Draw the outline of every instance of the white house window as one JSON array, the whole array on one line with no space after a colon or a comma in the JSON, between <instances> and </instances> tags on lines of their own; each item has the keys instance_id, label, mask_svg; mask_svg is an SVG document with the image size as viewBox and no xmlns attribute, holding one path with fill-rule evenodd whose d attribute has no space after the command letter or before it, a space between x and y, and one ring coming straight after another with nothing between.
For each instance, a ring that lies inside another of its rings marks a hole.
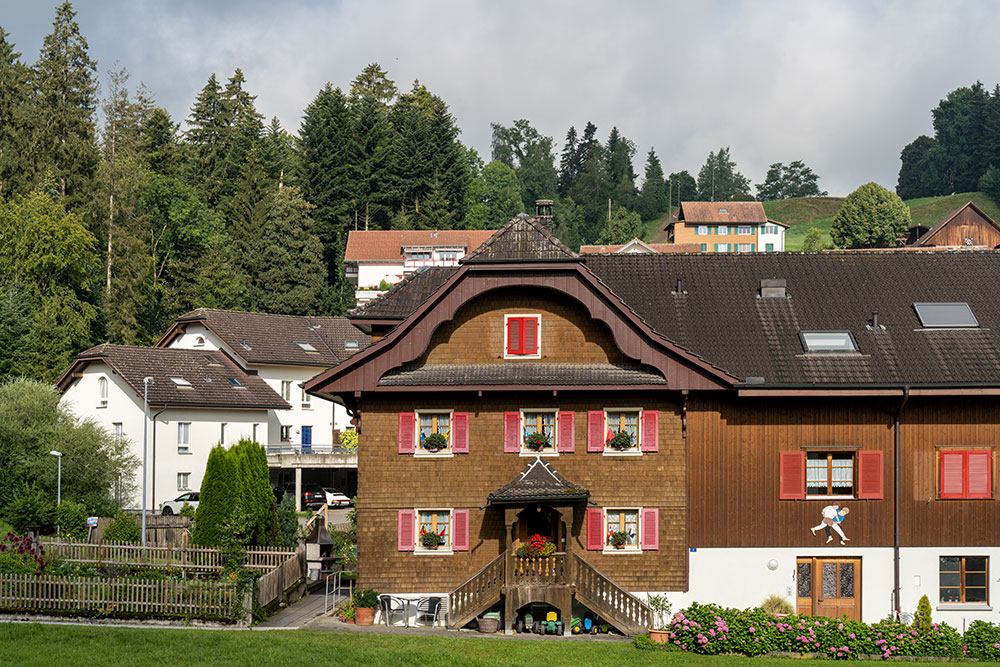
<instances>
[{"instance_id":1,"label":"white house window","mask_svg":"<svg viewBox=\"0 0 1000 667\"><path fill-rule=\"evenodd\" d=\"M639 410L628 410L626 411L606 411L606 422L607 430L605 448L605 452L626 452L639 451ZM623 437L627 435L627 443ZM612 443L622 443L613 445Z\"/></svg>"},{"instance_id":2,"label":"white house window","mask_svg":"<svg viewBox=\"0 0 1000 667\"><path fill-rule=\"evenodd\" d=\"M725 243L723 244L715 244L715 252L730 252L730 244Z\"/></svg>"},{"instance_id":3,"label":"white house window","mask_svg":"<svg viewBox=\"0 0 1000 667\"><path fill-rule=\"evenodd\" d=\"M414 261L429 261L431 258L431 251L418 251L416 252L410 252L407 256L409 260Z\"/></svg>"},{"instance_id":4,"label":"white house window","mask_svg":"<svg viewBox=\"0 0 1000 667\"><path fill-rule=\"evenodd\" d=\"M418 434L418 453L433 454L448 453L451 449L451 412L421 412L417 414ZM445 442L443 447L438 447L436 443L440 443L440 439L434 438L429 441L430 436L435 434L443 436Z\"/></svg>"},{"instance_id":5,"label":"white house window","mask_svg":"<svg viewBox=\"0 0 1000 667\"><path fill-rule=\"evenodd\" d=\"M709 233L709 227L706 225L701 225L697 227L696 234L699 235L708 235Z\"/></svg>"},{"instance_id":6,"label":"white house window","mask_svg":"<svg viewBox=\"0 0 1000 667\"><path fill-rule=\"evenodd\" d=\"M281 394L282 398L286 401L290 401L291 393L291 387L292 383L291 381L283 380L281 383Z\"/></svg>"},{"instance_id":7,"label":"white house window","mask_svg":"<svg viewBox=\"0 0 1000 667\"><path fill-rule=\"evenodd\" d=\"M533 454L556 452L556 412L547 410L524 410L522 414L523 435L522 440L522 452ZM542 434L547 440L542 446L533 445L532 440L537 437L536 434Z\"/></svg>"},{"instance_id":8,"label":"white house window","mask_svg":"<svg viewBox=\"0 0 1000 667\"><path fill-rule=\"evenodd\" d=\"M189 453L190 441L190 423L182 422L178 422L177 439L178 453Z\"/></svg>"},{"instance_id":9,"label":"white house window","mask_svg":"<svg viewBox=\"0 0 1000 667\"><path fill-rule=\"evenodd\" d=\"M123 423L117 422L112 424L113 428L113 435L115 443L120 443L123 439Z\"/></svg>"},{"instance_id":10,"label":"white house window","mask_svg":"<svg viewBox=\"0 0 1000 667\"><path fill-rule=\"evenodd\" d=\"M302 409L312 409L311 402L311 395L306 392L306 391L303 387L301 390L301 405Z\"/></svg>"},{"instance_id":11,"label":"white house window","mask_svg":"<svg viewBox=\"0 0 1000 667\"><path fill-rule=\"evenodd\" d=\"M100 377L98 381L98 388L99 398L98 407L102 408L108 406L108 382L106 377Z\"/></svg>"},{"instance_id":12,"label":"white house window","mask_svg":"<svg viewBox=\"0 0 1000 667\"><path fill-rule=\"evenodd\" d=\"M755 244L745 243L736 244L736 250L739 252L753 252L754 250Z\"/></svg>"},{"instance_id":13,"label":"white house window","mask_svg":"<svg viewBox=\"0 0 1000 667\"><path fill-rule=\"evenodd\" d=\"M778 232L777 226L773 225L765 225L763 228L763 234L777 234Z\"/></svg>"},{"instance_id":14,"label":"white house window","mask_svg":"<svg viewBox=\"0 0 1000 667\"><path fill-rule=\"evenodd\" d=\"M855 492L854 474L855 460L854 452L808 452L806 459L806 494L810 496L854 496Z\"/></svg>"},{"instance_id":15,"label":"white house window","mask_svg":"<svg viewBox=\"0 0 1000 667\"><path fill-rule=\"evenodd\" d=\"M205 341L204 337L199 335L195 338L194 347L204 347L205 343Z\"/></svg>"},{"instance_id":16,"label":"white house window","mask_svg":"<svg viewBox=\"0 0 1000 667\"><path fill-rule=\"evenodd\" d=\"M640 513L637 508L622 508L620 509L607 509L605 513L606 520L605 524L605 550L612 551L639 551L639 519Z\"/></svg>"},{"instance_id":17,"label":"white house window","mask_svg":"<svg viewBox=\"0 0 1000 667\"><path fill-rule=\"evenodd\" d=\"M291 442L291 425L280 425L280 440L283 442Z\"/></svg>"},{"instance_id":18,"label":"white house window","mask_svg":"<svg viewBox=\"0 0 1000 667\"><path fill-rule=\"evenodd\" d=\"M451 531L451 511L446 509L423 509L417 511L418 523L415 550L419 552L439 551L443 550L448 551L452 550ZM424 536L432 533L438 537L427 539ZM434 541L439 542L437 546L426 546Z\"/></svg>"},{"instance_id":19,"label":"white house window","mask_svg":"<svg viewBox=\"0 0 1000 667\"><path fill-rule=\"evenodd\" d=\"M182 473L177 473L177 490L180 491L186 490L190 490L190 472L184 472Z\"/></svg>"},{"instance_id":20,"label":"white house window","mask_svg":"<svg viewBox=\"0 0 1000 667\"><path fill-rule=\"evenodd\" d=\"M729 234L729 227L725 225L721 225L717 227L719 228L717 233L721 235L725 235Z\"/></svg>"},{"instance_id":21,"label":"white house window","mask_svg":"<svg viewBox=\"0 0 1000 667\"><path fill-rule=\"evenodd\" d=\"M454 261L458 259L459 255L459 251L439 251L438 255L439 259L449 261Z\"/></svg>"},{"instance_id":22,"label":"white house window","mask_svg":"<svg viewBox=\"0 0 1000 667\"><path fill-rule=\"evenodd\" d=\"M753 226L738 226L737 230L737 234L742 235L750 235L754 233Z\"/></svg>"}]
</instances>

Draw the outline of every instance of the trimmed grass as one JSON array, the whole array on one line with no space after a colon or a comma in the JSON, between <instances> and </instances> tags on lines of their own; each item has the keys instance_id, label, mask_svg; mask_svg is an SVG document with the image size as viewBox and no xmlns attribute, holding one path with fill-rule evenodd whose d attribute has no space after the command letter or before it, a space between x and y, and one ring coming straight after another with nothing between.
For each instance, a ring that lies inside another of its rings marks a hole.
<instances>
[{"instance_id":1,"label":"trimmed grass","mask_svg":"<svg viewBox=\"0 0 1000 667\"><path fill-rule=\"evenodd\" d=\"M801 659L775 659L726 656L700 656L683 652L635 649L630 642L609 642L501 639L472 636L427 637L307 631L303 630L255 632L227 630L124 628L22 624L0 624L0 644L5 664L48 666L52 665L119 664L160 666L177 664L188 665L332 665L470 665L483 666L521 664L566 665L706 665L766 665L770 667L802 667ZM882 662L851 661L855 665L876 665Z\"/></svg>"},{"instance_id":2,"label":"trimmed grass","mask_svg":"<svg viewBox=\"0 0 1000 667\"><path fill-rule=\"evenodd\" d=\"M913 223L932 227L960 207L971 201L985 213L996 221L1000 221L1000 207L982 192L973 192L971 193L961 193L949 196L913 199L905 202L911 209L911 215Z\"/></svg>"}]
</instances>

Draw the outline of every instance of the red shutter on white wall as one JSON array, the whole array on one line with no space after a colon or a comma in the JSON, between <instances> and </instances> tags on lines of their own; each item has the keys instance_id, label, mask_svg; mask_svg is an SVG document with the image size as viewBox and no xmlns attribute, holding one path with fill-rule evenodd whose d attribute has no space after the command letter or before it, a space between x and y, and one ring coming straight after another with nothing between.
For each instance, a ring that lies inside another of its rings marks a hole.
<instances>
[{"instance_id":1,"label":"red shutter on white wall","mask_svg":"<svg viewBox=\"0 0 1000 667\"><path fill-rule=\"evenodd\" d=\"M588 452L602 452L604 448L604 411L589 411L587 425L587 440L588 444L587 449Z\"/></svg>"},{"instance_id":2,"label":"red shutter on white wall","mask_svg":"<svg viewBox=\"0 0 1000 667\"><path fill-rule=\"evenodd\" d=\"M960 498L964 496L964 468L965 456L963 452L941 452L940 457L940 498Z\"/></svg>"},{"instance_id":3,"label":"red shutter on white wall","mask_svg":"<svg viewBox=\"0 0 1000 667\"><path fill-rule=\"evenodd\" d=\"M780 452L779 471L779 499L805 499L805 470L806 456L804 452Z\"/></svg>"},{"instance_id":4,"label":"red shutter on white wall","mask_svg":"<svg viewBox=\"0 0 1000 667\"><path fill-rule=\"evenodd\" d=\"M641 517L641 550L658 550L659 529L658 522L658 509L643 509Z\"/></svg>"},{"instance_id":5,"label":"red shutter on white wall","mask_svg":"<svg viewBox=\"0 0 1000 667\"><path fill-rule=\"evenodd\" d=\"M879 451L860 451L858 455L858 466L859 474L858 499L883 499L883 453Z\"/></svg>"},{"instance_id":6,"label":"red shutter on white wall","mask_svg":"<svg viewBox=\"0 0 1000 667\"><path fill-rule=\"evenodd\" d=\"M587 550L602 550L604 545L603 509L587 509L586 520L586 546Z\"/></svg>"},{"instance_id":7,"label":"red shutter on white wall","mask_svg":"<svg viewBox=\"0 0 1000 667\"><path fill-rule=\"evenodd\" d=\"M459 413L457 412L452 414L452 429L451 436L453 453L469 453L469 413Z\"/></svg>"},{"instance_id":8,"label":"red shutter on white wall","mask_svg":"<svg viewBox=\"0 0 1000 667\"><path fill-rule=\"evenodd\" d=\"M967 453L968 465L967 464L968 474L967 497L972 498L992 498L991 467L991 453L987 451L973 451Z\"/></svg>"},{"instance_id":9,"label":"red shutter on white wall","mask_svg":"<svg viewBox=\"0 0 1000 667\"><path fill-rule=\"evenodd\" d=\"M515 453L520 451L522 434L521 431L521 417L520 412L504 412L504 452L509 453Z\"/></svg>"},{"instance_id":10,"label":"red shutter on white wall","mask_svg":"<svg viewBox=\"0 0 1000 667\"><path fill-rule=\"evenodd\" d=\"M398 418L398 452L401 454L412 454L415 450L415 429L416 417L415 413L399 413Z\"/></svg>"},{"instance_id":11,"label":"red shutter on white wall","mask_svg":"<svg viewBox=\"0 0 1000 667\"><path fill-rule=\"evenodd\" d=\"M658 423L659 411L643 411L641 414L641 426L642 430L641 437L641 451L648 452L658 452Z\"/></svg>"},{"instance_id":12,"label":"red shutter on white wall","mask_svg":"<svg viewBox=\"0 0 1000 667\"><path fill-rule=\"evenodd\" d=\"M415 543L415 512L412 510L400 510L398 513L398 551L414 551Z\"/></svg>"},{"instance_id":13,"label":"red shutter on white wall","mask_svg":"<svg viewBox=\"0 0 1000 667\"><path fill-rule=\"evenodd\" d=\"M571 411L564 411L557 414L558 431L557 436L557 451L561 453L573 453L575 448L575 413Z\"/></svg>"},{"instance_id":14,"label":"red shutter on white wall","mask_svg":"<svg viewBox=\"0 0 1000 667\"><path fill-rule=\"evenodd\" d=\"M452 545L453 551L469 551L469 510L454 510L453 517L454 527Z\"/></svg>"}]
</instances>

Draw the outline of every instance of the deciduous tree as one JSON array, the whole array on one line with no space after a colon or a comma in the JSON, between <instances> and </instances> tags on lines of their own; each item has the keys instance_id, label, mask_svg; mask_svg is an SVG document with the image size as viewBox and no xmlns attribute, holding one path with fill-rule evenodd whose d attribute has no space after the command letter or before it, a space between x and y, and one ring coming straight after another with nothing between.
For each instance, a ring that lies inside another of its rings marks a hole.
<instances>
[{"instance_id":1,"label":"deciduous tree","mask_svg":"<svg viewBox=\"0 0 1000 667\"><path fill-rule=\"evenodd\" d=\"M771 201L799 197L825 196L827 193L819 189L818 184L819 177L801 161L797 160L785 165L781 162L770 165L764 184L757 184L757 200L762 201Z\"/></svg>"},{"instance_id":2,"label":"deciduous tree","mask_svg":"<svg viewBox=\"0 0 1000 667\"><path fill-rule=\"evenodd\" d=\"M910 210L896 194L873 182L861 186L847 197L834 219L831 228L831 233L834 243L843 248L861 248L892 247L900 245L911 222Z\"/></svg>"}]
</instances>

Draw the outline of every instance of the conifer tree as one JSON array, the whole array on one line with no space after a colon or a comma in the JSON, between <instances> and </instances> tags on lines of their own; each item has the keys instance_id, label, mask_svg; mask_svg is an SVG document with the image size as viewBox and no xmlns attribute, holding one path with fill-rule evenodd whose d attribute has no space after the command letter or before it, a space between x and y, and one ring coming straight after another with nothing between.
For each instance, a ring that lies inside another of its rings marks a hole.
<instances>
[{"instance_id":1,"label":"conifer tree","mask_svg":"<svg viewBox=\"0 0 1000 667\"><path fill-rule=\"evenodd\" d=\"M750 181L736 170L736 164L730 157L729 147L721 147L718 152L711 152L698 174L697 181L697 196L700 201L729 201L739 195L750 195Z\"/></svg>"},{"instance_id":2,"label":"conifer tree","mask_svg":"<svg viewBox=\"0 0 1000 667\"><path fill-rule=\"evenodd\" d=\"M27 190L31 175L26 168L28 158L25 154L30 139L27 107L29 100L30 90L28 82L29 70L20 60L20 54L14 50L14 45L8 41L9 34L0 27L0 198L16 193L23 193Z\"/></svg>"},{"instance_id":3,"label":"conifer tree","mask_svg":"<svg viewBox=\"0 0 1000 667\"><path fill-rule=\"evenodd\" d=\"M524 205L520 197L520 189L514 171L501 161L496 160L485 166L483 173L483 178L485 185L484 199L487 207L487 228L493 228L501 226L519 213L524 212Z\"/></svg>"},{"instance_id":4,"label":"conifer tree","mask_svg":"<svg viewBox=\"0 0 1000 667\"><path fill-rule=\"evenodd\" d=\"M571 126L567 132L562 153L561 154L558 178L558 194L563 197L567 195L574 184L578 173L578 166L576 161L577 153L577 135L575 127Z\"/></svg>"},{"instance_id":5,"label":"conifer tree","mask_svg":"<svg viewBox=\"0 0 1000 667\"><path fill-rule=\"evenodd\" d=\"M638 200L638 211L644 220L650 220L656 218L667 210L668 204L667 200L668 194L661 164L654 150L650 149L646 161L644 180Z\"/></svg>"},{"instance_id":6,"label":"conifer tree","mask_svg":"<svg viewBox=\"0 0 1000 667\"><path fill-rule=\"evenodd\" d=\"M210 452L200 490L199 504L196 510L196 518L191 541L198 546L213 547L219 545L223 534L224 527L232 519L237 508L238 496L241 490L236 468L230 455L221 445L216 445Z\"/></svg>"},{"instance_id":7,"label":"conifer tree","mask_svg":"<svg viewBox=\"0 0 1000 667\"><path fill-rule=\"evenodd\" d=\"M160 106L152 109L144 120L141 135L142 141L141 145L145 160L150 170L155 173L167 176L178 176L179 162L179 151L177 143L177 133L178 125L173 122L168 112Z\"/></svg>"},{"instance_id":8,"label":"conifer tree","mask_svg":"<svg viewBox=\"0 0 1000 667\"><path fill-rule=\"evenodd\" d=\"M210 206L216 205L221 198L226 172L226 135L229 128L232 116L215 75L213 72L207 82L197 96L187 121L190 127L186 134L186 138L193 148L193 159L189 167L190 171L189 182L197 185Z\"/></svg>"},{"instance_id":9,"label":"conifer tree","mask_svg":"<svg viewBox=\"0 0 1000 667\"><path fill-rule=\"evenodd\" d=\"M324 308L326 285L321 243L313 231L314 223L310 214L313 207L303 199L298 188L287 186L280 189L270 197L267 222L261 244L264 266L257 288L257 305L262 312L308 315L322 314Z\"/></svg>"},{"instance_id":10,"label":"conifer tree","mask_svg":"<svg viewBox=\"0 0 1000 667\"><path fill-rule=\"evenodd\" d=\"M248 535L252 544L258 546L270 545L274 542L277 525L277 509L275 497L270 485L266 453L261 445L244 437L226 453L233 462L237 477L238 491L236 498L236 513L248 518Z\"/></svg>"}]
</instances>

